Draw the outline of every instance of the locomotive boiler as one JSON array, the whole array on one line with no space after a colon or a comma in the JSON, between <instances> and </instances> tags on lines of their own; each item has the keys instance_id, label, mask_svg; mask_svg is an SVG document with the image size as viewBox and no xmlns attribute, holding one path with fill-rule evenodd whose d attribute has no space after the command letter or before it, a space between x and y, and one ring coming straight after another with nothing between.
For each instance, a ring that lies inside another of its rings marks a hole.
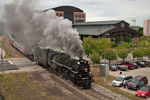
<instances>
[{"instance_id":1,"label":"locomotive boiler","mask_svg":"<svg viewBox=\"0 0 150 100\"><path fill-rule=\"evenodd\" d=\"M35 58L39 65L40 64L42 65L46 68L51 72L66 79L71 80L73 83L74 84L78 86L78 87L85 88L91 88L92 76L90 72L90 66L88 62L88 61L81 59L76 59L72 58L68 55L64 53L59 53L50 49L46 49L37 47L35 50Z\"/></svg>"}]
</instances>

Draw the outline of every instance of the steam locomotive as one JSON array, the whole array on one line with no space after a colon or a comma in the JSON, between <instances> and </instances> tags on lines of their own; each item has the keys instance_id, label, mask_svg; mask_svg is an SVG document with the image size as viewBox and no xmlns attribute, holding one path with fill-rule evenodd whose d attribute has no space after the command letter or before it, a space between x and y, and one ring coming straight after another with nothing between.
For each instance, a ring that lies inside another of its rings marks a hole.
<instances>
[{"instance_id":1,"label":"steam locomotive","mask_svg":"<svg viewBox=\"0 0 150 100\"><path fill-rule=\"evenodd\" d=\"M59 76L69 80L74 84L79 87L86 89L87 89L91 88L91 84L93 81L92 76L90 70L90 66L88 62L88 61L81 59L76 59L72 58L68 55L64 53L59 53L50 49L40 48L42 47L36 47L34 53L29 52L27 53L24 48L18 49L18 47L13 43L15 42L10 41L9 43L14 47L24 54L26 56L32 60L34 59L38 64L43 66L45 68L49 70L50 72L55 74Z\"/></svg>"}]
</instances>

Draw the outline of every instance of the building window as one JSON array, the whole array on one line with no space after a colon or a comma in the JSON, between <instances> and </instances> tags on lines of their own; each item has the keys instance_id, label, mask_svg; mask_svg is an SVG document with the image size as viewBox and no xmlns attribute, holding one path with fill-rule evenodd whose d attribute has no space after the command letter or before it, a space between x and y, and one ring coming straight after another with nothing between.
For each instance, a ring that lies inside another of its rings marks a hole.
<instances>
[{"instance_id":1,"label":"building window","mask_svg":"<svg viewBox=\"0 0 150 100\"><path fill-rule=\"evenodd\" d=\"M76 23L80 22L84 22L84 20L77 20L75 21Z\"/></svg>"},{"instance_id":2,"label":"building window","mask_svg":"<svg viewBox=\"0 0 150 100\"><path fill-rule=\"evenodd\" d=\"M81 18L81 15L79 15L79 18Z\"/></svg>"},{"instance_id":3,"label":"building window","mask_svg":"<svg viewBox=\"0 0 150 100\"><path fill-rule=\"evenodd\" d=\"M84 18L84 15L82 15L82 18Z\"/></svg>"},{"instance_id":4,"label":"building window","mask_svg":"<svg viewBox=\"0 0 150 100\"><path fill-rule=\"evenodd\" d=\"M76 18L78 18L78 15L75 15Z\"/></svg>"},{"instance_id":5,"label":"building window","mask_svg":"<svg viewBox=\"0 0 150 100\"><path fill-rule=\"evenodd\" d=\"M121 23L121 26L122 28L125 27L124 23Z\"/></svg>"},{"instance_id":6,"label":"building window","mask_svg":"<svg viewBox=\"0 0 150 100\"><path fill-rule=\"evenodd\" d=\"M56 16L59 16L57 13Z\"/></svg>"}]
</instances>

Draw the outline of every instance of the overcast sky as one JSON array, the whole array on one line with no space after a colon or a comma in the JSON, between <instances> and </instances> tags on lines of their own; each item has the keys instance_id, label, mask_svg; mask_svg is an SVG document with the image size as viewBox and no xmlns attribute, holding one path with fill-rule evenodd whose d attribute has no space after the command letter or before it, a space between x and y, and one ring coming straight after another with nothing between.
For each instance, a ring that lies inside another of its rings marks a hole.
<instances>
[{"instance_id":1,"label":"overcast sky","mask_svg":"<svg viewBox=\"0 0 150 100\"><path fill-rule=\"evenodd\" d=\"M44 10L42 9L52 8L54 7L68 5L77 7L83 10L86 14L86 21L93 21L110 20L120 20L122 19L127 21L131 23L129 24L134 24L138 25L143 26L144 20L146 19L150 19L150 0L40 0L38 8ZM2 11L3 7L3 5L11 1L12 0L0 0L0 11ZM132 18L133 19L136 18L136 23L132 22Z\"/></svg>"}]
</instances>

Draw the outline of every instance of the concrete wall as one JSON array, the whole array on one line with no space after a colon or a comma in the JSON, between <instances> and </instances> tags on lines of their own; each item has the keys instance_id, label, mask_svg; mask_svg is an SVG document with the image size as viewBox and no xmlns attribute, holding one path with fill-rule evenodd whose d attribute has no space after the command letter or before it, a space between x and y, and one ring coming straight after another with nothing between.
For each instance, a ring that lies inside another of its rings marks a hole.
<instances>
[{"instance_id":1,"label":"concrete wall","mask_svg":"<svg viewBox=\"0 0 150 100\"><path fill-rule=\"evenodd\" d=\"M146 36L150 36L150 19L146 20L144 22L144 35Z\"/></svg>"}]
</instances>

